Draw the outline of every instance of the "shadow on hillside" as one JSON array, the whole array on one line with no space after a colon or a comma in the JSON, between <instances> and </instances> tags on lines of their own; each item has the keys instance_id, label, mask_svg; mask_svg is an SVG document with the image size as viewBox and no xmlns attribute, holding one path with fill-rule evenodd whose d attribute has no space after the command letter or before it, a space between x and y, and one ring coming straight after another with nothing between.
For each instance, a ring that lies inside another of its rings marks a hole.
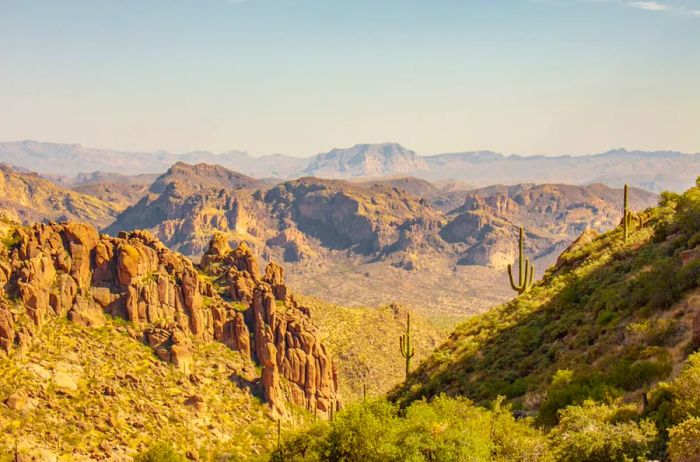
<instances>
[{"instance_id":1,"label":"shadow on hillside","mask_svg":"<svg viewBox=\"0 0 700 462\"><path fill-rule=\"evenodd\" d=\"M240 389L249 393L249 394L262 401L264 401L264 393L260 377L251 380L244 377L235 373L233 373L229 378L230 381Z\"/></svg>"},{"instance_id":2,"label":"shadow on hillside","mask_svg":"<svg viewBox=\"0 0 700 462\"><path fill-rule=\"evenodd\" d=\"M580 277L571 272L580 262L570 262L537 284L530 293L512 300L501 309L495 308L489 313L469 320L457 328L448 341L413 373L406 384L391 393L391 398L402 403L443 393L464 396L483 404L501 395L511 398L519 398L550 381L557 369L573 369L578 376L587 376L594 372L604 375L625 374L624 365L645 353L643 347L627 341L624 324L634 316L640 319L652 317L679 299L682 294L678 289L674 271L681 267L676 258L667 258L668 246L648 242L635 248L626 247L612 254L609 262ZM469 349L466 337L486 338L478 349ZM677 266L666 268L651 267L649 263L663 261ZM638 379L642 382L662 379L653 372ZM621 381L631 387L636 383L622 377ZM670 368L655 373L668 375ZM599 258L595 254L587 258Z\"/></svg>"}]
</instances>

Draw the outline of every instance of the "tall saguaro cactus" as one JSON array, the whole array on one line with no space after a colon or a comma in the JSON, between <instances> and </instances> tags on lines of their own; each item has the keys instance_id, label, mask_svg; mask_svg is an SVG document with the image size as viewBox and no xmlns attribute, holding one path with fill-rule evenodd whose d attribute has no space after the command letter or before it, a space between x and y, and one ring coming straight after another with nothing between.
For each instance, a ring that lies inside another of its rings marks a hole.
<instances>
[{"instance_id":1,"label":"tall saguaro cactus","mask_svg":"<svg viewBox=\"0 0 700 462\"><path fill-rule=\"evenodd\" d=\"M524 231L522 227L519 228L519 280L517 285L513 279L512 265L508 264L508 272L512 289L520 294L524 293L530 289L533 283L534 269L534 265L531 265L529 259L524 257Z\"/></svg>"},{"instance_id":2,"label":"tall saguaro cactus","mask_svg":"<svg viewBox=\"0 0 700 462\"><path fill-rule=\"evenodd\" d=\"M399 336L400 344L400 350L401 354L405 359L405 373L407 379L410 371L410 366L411 358L414 356L415 352L411 342L410 321L410 313L407 317L407 322L406 333Z\"/></svg>"},{"instance_id":3,"label":"tall saguaro cactus","mask_svg":"<svg viewBox=\"0 0 700 462\"><path fill-rule=\"evenodd\" d=\"M624 198L623 221L623 236L624 242L628 242L629 235L633 222L634 218L633 214L629 209L629 199L629 189L627 183L624 186ZM641 221L640 224L641 227Z\"/></svg>"}]
</instances>

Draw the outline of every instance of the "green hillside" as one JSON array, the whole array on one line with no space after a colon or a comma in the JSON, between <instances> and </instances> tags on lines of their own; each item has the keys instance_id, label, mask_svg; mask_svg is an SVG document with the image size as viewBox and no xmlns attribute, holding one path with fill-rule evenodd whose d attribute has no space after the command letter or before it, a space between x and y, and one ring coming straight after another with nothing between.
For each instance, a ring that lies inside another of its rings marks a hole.
<instances>
[{"instance_id":1,"label":"green hillside","mask_svg":"<svg viewBox=\"0 0 700 462\"><path fill-rule=\"evenodd\" d=\"M621 227L568 250L530 291L459 326L449 339L418 367L406 383L392 392L389 399L358 405L340 414L332 425L316 427L312 432L288 437L288 444L279 452L287 460L554 460L569 461L682 460L700 453L700 353L690 356L699 347L692 328L700 307L700 252L692 251L700 242L700 186L679 195L663 193L659 207L646 211L644 227L636 225L625 243ZM490 423L488 432L472 431L480 418ZM461 453L462 447L469 442L484 450ZM502 432L522 441L513 446ZM379 451L381 459L368 456ZM527 417L516 421L511 416Z\"/></svg>"},{"instance_id":2,"label":"green hillside","mask_svg":"<svg viewBox=\"0 0 700 462\"><path fill-rule=\"evenodd\" d=\"M647 389L656 382L667 378L696 346L692 342L692 320L697 315L694 304L687 302L694 297L700 274L700 259L683 265L679 253L700 243L700 194L696 187L682 196L664 195L660 206L647 212L649 220L643 228L636 228L625 243L621 227L579 247L573 246L531 291L459 326L447 342L425 361L404 386L392 395L403 403L422 397L443 393L466 396L479 402L486 402L500 395L512 399L517 408L539 413L539 422L550 425L556 423L557 409L590 396L597 399L627 395Z\"/></svg>"},{"instance_id":3,"label":"green hillside","mask_svg":"<svg viewBox=\"0 0 700 462\"><path fill-rule=\"evenodd\" d=\"M85 328L66 320L54 319L50 327L43 329L29 350L16 357L0 359L0 396L8 397L0 408L0 461L15 461L15 451L26 460L129 460L138 453L164 442L183 454L187 453L204 459L251 460L274 444L274 426L267 408L255 396L242 390L231 378L234 374L255 377L253 365L239 354L218 343L196 343L194 357L197 373L188 375L157 359L127 322L116 319L99 328Z\"/></svg>"},{"instance_id":4,"label":"green hillside","mask_svg":"<svg viewBox=\"0 0 700 462\"><path fill-rule=\"evenodd\" d=\"M345 307L327 303L312 297L297 297L303 304L311 309L311 317L319 326L339 368L339 389L344 402L349 403L362 399L364 392L369 396L385 394L405 379L405 366L399 350L399 336L405 332L408 310L398 305L394 305L372 308ZM415 365L424 359L446 338L445 331L436 327L418 313L411 313L413 340L415 355L413 359Z\"/></svg>"}]
</instances>

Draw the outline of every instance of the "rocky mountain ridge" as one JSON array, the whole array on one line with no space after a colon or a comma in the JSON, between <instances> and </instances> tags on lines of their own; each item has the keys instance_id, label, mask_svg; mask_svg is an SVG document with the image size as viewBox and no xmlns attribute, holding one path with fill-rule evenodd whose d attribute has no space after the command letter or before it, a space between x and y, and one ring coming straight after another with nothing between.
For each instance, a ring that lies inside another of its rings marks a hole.
<instances>
[{"instance_id":1,"label":"rocky mountain ridge","mask_svg":"<svg viewBox=\"0 0 700 462\"><path fill-rule=\"evenodd\" d=\"M245 241L255 254L267 260L286 261L293 285L308 294L343 305L351 292L362 295L350 298L360 306L384 305L396 302L437 316L449 325L455 320L505 300L509 292L499 288L503 268L515 260L518 226L526 226L526 251L536 257L539 271L553 263L556 256L587 226L600 232L614 226L619 218L622 192L602 185L572 186L555 184L543 185L493 186L476 190L463 190L452 184L443 189L423 180L410 177L365 181L330 180L307 177L275 185L215 165L178 163L156 179L141 200L124 210L104 231L116 237L120 232L147 229L169 248L199 259L206 251L212 237L221 232L233 246ZM89 187L112 190L109 184L131 181L128 177L86 177ZM655 204L655 195L632 188L632 207L636 210ZM437 291L446 284L435 274L456 273L470 281L467 285L448 284L450 291ZM37 221L56 219L56 214L42 214ZM64 190L47 184L60 192Z\"/></svg>"},{"instance_id":2,"label":"rocky mountain ridge","mask_svg":"<svg viewBox=\"0 0 700 462\"><path fill-rule=\"evenodd\" d=\"M403 259L409 255L441 254L455 256L464 264L500 267L512 261L514 249L511 238L519 226L525 226L537 243L537 254L547 254L550 247L570 242L586 228L602 231L616 225L620 215L620 191L598 184L583 187L558 184L505 186L497 186L467 191L445 191L421 180L409 178L363 182L350 182L307 177L273 186L216 166L199 165L193 166L180 163L172 168L152 185L147 196L120 215L106 231L113 234L134 229L151 229L167 245L191 255L201 254L213 232L223 232L232 240L246 240L262 253L280 256L291 262L322 257L326 250L349 250L355 254ZM632 187L632 208L642 209L654 204L657 196ZM449 202L461 205L446 213L440 208Z\"/></svg>"},{"instance_id":3,"label":"rocky mountain ridge","mask_svg":"<svg viewBox=\"0 0 700 462\"><path fill-rule=\"evenodd\" d=\"M119 205L85 194L60 187L34 173L20 171L14 167L4 164L0 164L0 210L8 216L23 223L40 222L50 220L70 220L93 224L99 227L105 226L112 222L121 210Z\"/></svg>"},{"instance_id":4,"label":"rocky mountain ridge","mask_svg":"<svg viewBox=\"0 0 700 462\"><path fill-rule=\"evenodd\" d=\"M424 288L436 290L440 283L424 285L435 279L434 272L459 271L456 266L473 265L492 268L477 279L483 282L499 280L500 271L515 259L518 226L525 225L528 233L527 250L543 260L537 267L545 268L586 226L601 231L614 226L619 219L622 191L603 186L525 185L514 187L496 187L470 191L444 190L413 178L361 182L321 179L309 177L272 185L230 172L222 167L179 165L157 180L143 199L123 212L106 231L114 236L121 231L148 229L170 248L198 258L204 253L212 236L220 232L233 244L246 241L254 253L264 258L286 261L296 287L314 287L306 294L340 303L339 294L359 290L369 284L376 288L376 298L362 297L361 305L397 302L428 311L441 310L449 306L450 316L456 315L455 308L462 302L464 315L504 299L477 301L472 292L482 284L470 276L475 285L458 288L446 301L444 293L426 306L416 306L413 277L393 275L394 270L412 273ZM632 188L632 207L642 209L656 202L656 195ZM442 209L449 202L461 205L446 214ZM397 291L390 281L405 280L406 286ZM234 179L208 182L207 177ZM501 294L493 287L490 293Z\"/></svg>"}]
</instances>

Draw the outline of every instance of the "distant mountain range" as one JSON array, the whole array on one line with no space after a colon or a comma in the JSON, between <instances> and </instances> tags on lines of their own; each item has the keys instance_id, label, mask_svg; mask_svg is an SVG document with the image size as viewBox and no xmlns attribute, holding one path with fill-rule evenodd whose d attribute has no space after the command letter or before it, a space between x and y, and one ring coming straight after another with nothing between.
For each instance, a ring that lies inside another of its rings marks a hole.
<instances>
[{"instance_id":1,"label":"distant mountain range","mask_svg":"<svg viewBox=\"0 0 700 462\"><path fill-rule=\"evenodd\" d=\"M446 180L458 180L472 187L481 187L494 184L547 183L587 184L602 183L612 187L619 187L625 183L654 192L665 190L682 191L693 185L700 171L700 154L687 154L670 151L630 151L619 149L600 154L555 157L507 155L487 151L467 152L422 156L398 144L360 144L348 149L336 149L308 158L295 157L279 154L253 157L244 152L234 151L218 154L204 151L176 154L163 152L137 153L88 148L76 145L22 141L0 143L0 160L44 175L72 177L93 172L109 172L129 175L165 173L176 162L217 164L253 177L285 180L306 176L336 179L362 179L409 175L431 181Z\"/></svg>"}]
</instances>

